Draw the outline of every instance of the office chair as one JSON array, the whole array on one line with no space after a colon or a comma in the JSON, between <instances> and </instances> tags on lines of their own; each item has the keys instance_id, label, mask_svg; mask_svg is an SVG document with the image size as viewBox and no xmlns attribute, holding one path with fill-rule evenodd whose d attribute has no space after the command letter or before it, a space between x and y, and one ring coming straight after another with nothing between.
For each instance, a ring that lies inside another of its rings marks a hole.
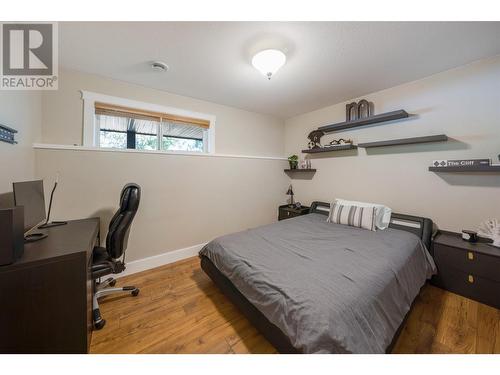
<instances>
[{"instance_id":1,"label":"office chair","mask_svg":"<svg viewBox=\"0 0 500 375\"><path fill-rule=\"evenodd\" d=\"M118 210L111 219L106 240L106 248L100 247L95 247L93 251L92 265L91 270L94 283L93 308L93 313L94 327L98 330L103 328L106 322L101 316L98 303L98 298L108 295L117 293L128 292L133 296L139 295L139 289L133 286L127 286L119 288L113 288L117 281L111 277L101 283L101 277L112 274L117 274L125 271L125 251L127 247L128 238L131 225L139 206L141 191L140 186L129 182L122 190L120 198L120 206Z\"/></svg>"}]
</instances>

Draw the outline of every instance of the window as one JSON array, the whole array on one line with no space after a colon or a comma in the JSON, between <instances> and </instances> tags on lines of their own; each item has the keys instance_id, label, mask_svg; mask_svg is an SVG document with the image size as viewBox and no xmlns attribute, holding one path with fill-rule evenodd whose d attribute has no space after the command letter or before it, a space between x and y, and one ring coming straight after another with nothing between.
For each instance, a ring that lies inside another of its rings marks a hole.
<instances>
[{"instance_id":1,"label":"window","mask_svg":"<svg viewBox=\"0 0 500 375\"><path fill-rule=\"evenodd\" d=\"M208 152L210 120L201 119L125 107L96 101L94 105L94 123L97 138L95 143L100 147L123 149L151 150L202 152Z\"/></svg>"}]
</instances>

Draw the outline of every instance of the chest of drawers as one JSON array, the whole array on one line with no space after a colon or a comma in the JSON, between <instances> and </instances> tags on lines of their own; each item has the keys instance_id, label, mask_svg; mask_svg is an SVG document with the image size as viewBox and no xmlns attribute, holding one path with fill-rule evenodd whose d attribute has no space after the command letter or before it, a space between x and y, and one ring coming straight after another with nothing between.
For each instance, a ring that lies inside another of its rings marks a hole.
<instances>
[{"instance_id":1,"label":"chest of drawers","mask_svg":"<svg viewBox=\"0 0 500 375\"><path fill-rule=\"evenodd\" d=\"M434 240L433 245L434 258L438 271L438 275L433 279L433 283L442 288L461 295L500 309L500 249L494 247L485 242L471 243L462 240L460 235L455 233L444 232L438 234Z\"/></svg>"}]
</instances>

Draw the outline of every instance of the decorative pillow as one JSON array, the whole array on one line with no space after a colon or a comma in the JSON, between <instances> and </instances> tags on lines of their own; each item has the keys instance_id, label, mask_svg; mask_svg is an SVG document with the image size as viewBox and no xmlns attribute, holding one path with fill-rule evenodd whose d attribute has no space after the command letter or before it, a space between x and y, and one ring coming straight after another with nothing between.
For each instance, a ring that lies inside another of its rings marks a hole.
<instances>
[{"instance_id":1,"label":"decorative pillow","mask_svg":"<svg viewBox=\"0 0 500 375\"><path fill-rule=\"evenodd\" d=\"M362 202L352 201L341 199L335 199L335 202L345 205L351 205L365 207L375 207L376 211L375 213L376 217L375 221L377 228L382 230L388 228L391 219L392 209L386 206L381 204Z\"/></svg>"},{"instance_id":2,"label":"decorative pillow","mask_svg":"<svg viewBox=\"0 0 500 375\"><path fill-rule=\"evenodd\" d=\"M344 205L334 201L331 205L327 222L346 225L376 231L376 209L374 206L370 207L366 207L351 205Z\"/></svg>"}]
</instances>

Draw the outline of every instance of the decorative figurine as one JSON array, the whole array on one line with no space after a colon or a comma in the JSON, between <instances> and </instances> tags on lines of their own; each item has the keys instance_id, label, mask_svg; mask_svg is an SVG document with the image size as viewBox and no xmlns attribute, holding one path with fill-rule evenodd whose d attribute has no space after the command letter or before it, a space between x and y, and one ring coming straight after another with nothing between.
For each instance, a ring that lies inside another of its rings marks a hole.
<instances>
[{"instance_id":1,"label":"decorative figurine","mask_svg":"<svg viewBox=\"0 0 500 375\"><path fill-rule=\"evenodd\" d=\"M346 140L342 138L338 139L340 140L332 140L330 143L330 145L335 146L341 146L345 145L352 144L352 140L350 139Z\"/></svg>"},{"instance_id":2,"label":"decorative figurine","mask_svg":"<svg viewBox=\"0 0 500 375\"><path fill-rule=\"evenodd\" d=\"M366 118L372 115L372 108L373 104L364 99L363 99L358 102L353 102L346 105L346 122L353 121L359 119Z\"/></svg>"},{"instance_id":3,"label":"decorative figurine","mask_svg":"<svg viewBox=\"0 0 500 375\"><path fill-rule=\"evenodd\" d=\"M346 105L346 121L353 121L357 119L358 108L358 104L356 102L352 102L352 103Z\"/></svg>"},{"instance_id":4,"label":"decorative figurine","mask_svg":"<svg viewBox=\"0 0 500 375\"><path fill-rule=\"evenodd\" d=\"M358 117L356 118L360 119L369 117L371 114L371 108L370 104L367 100L363 99L358 102Z\"/></svg>"},{"instance_id":5,"label":"decorative figurine","mask_svg":"<svg viewBox=\"0 0 500 375\"><path fill-rule=\"evenodd\" d=\"M308 136L309 141L310 140L308 144L309 149L313 149L320 148L322 147L320 142L321 138L325 133L323 131L319 130L315 130L311 132L310 132Z\"/></svg>"}]
</instances>

